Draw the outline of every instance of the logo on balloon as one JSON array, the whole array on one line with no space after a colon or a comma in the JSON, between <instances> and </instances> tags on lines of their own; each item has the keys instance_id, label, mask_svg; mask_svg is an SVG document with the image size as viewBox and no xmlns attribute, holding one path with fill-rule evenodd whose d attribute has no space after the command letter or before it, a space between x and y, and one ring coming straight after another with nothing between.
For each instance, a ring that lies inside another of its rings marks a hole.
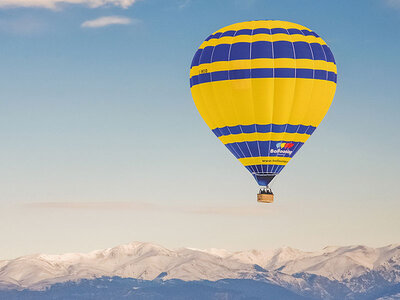
<instances>
[{"instance_id":1,"label":"logo on balloon","mask_svg":"<svg viewBox=\"0 0 400 300\"><path fill-rule=\"evenodd\" d=\"M288 143L280 142L276 144L276 148L281 149L289 149L293 147L295 145L292 143Z\"/></svg>"},{"instance_id":2,"label":"logo on balloon","mask_svg":"<svg viewBox=\"0 0 400 300\"><path fill-rule=\"evenodd\" d=\"M272 149L271 148L270 153L278 154L286 154L290 155L294 152L291 150L290 150L294 145L294 143L280 142L279 142L275 144L276 149Z\"/></svg>"}]
</instances>

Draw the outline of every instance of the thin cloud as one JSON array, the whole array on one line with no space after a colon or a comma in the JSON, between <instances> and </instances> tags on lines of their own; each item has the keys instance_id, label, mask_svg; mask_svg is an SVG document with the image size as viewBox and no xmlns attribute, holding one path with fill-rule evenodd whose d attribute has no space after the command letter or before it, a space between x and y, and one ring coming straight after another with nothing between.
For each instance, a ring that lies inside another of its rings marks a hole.
<instances>
[{"instance_id":1,"label":"thin cloud","mask_svg":"<svg viewBox=\"0 0 400 300\"><path fill-rule=\"evenodd\" d=\"M257 204L253 205L231 206L199 206L194 208L191 206L186 206L182 205L178 206L158 204L138 202L35 202L33 203L27 203L23 204L23 208L33 209L78 210L121 210L125 211L127 210L143 212L174 212L186 214L203 215L234 216L241 216L245 217L250 216L264 216L276 212L276 208Z\"/></svg>"},{"instance_id":2,"label":"thin cloud","mask_svg":"<svg viewBox=\"0 0 400 300\"><path fill-rule=\"evenodd\" d=\"M8 8L17 7L35 7L51 9L58 9L60 5L67 4L76 4L85 5L89 7L94 8L105 6L114 6L123 8L127 8L133 5L137 0L0 0L0 7L10 7Z\"/></svg>"},{"instance_id":3,"label":"thin cloud","mask_svg":"<svg viewBox=\"0 0 400 300\"><path fill-rule=\"evenodd\" d=\"M191 2L191 0L182 0L178 6L179 9L183 9L187 7Z\"/></svg>"},{"instance_id":4,"label":"thin cloud","mask_svg":"<svg viewBox=\"0 0 400 300\"><path fill-rule=\"evenodd\" d=\"M147 203L125 202L34 202L32 203L27 203L23 204L23 207L33 209L53 209L76 210L125 210L129 209L130 210L149 211L155 209L161 209L154 205Z\"/></svg>"},{"instance_id":5,"label":"thin cloud","mask_svg":"<svg viewBox=\"0 0 400 300\"><path fill-rule=\"evenodd\" d=\"M395 8L400 9L400 0L385 0L386 4L390 6L391 7Z\"/></svg>"},{"instance_id":6,"label":"thin cloud","mask_svg":"<svg viewBox=\"0 0 400 300\"><path fill-rule=\"evenodd\" d=\"M15 19L6 18L0 19L0 32L10 33L18 35L34 35L39 34L46 30L46 24L42 20L27 16L24 16L19 18Z\"/></svg>"},{"instance_id":7,"label":"thin cloud","mask_svg":"<svg viewBox=\"0 0 400 300\"><path fill-rule=\"evenodd\" d=\"M86 28L96 28L108 26L113 25L128 25L132 23L138 23L138 20L120 16L104 16L106 17L101 17L96 19L84 21L81 25L81 27Z\"/></svg>"}]
</instances>

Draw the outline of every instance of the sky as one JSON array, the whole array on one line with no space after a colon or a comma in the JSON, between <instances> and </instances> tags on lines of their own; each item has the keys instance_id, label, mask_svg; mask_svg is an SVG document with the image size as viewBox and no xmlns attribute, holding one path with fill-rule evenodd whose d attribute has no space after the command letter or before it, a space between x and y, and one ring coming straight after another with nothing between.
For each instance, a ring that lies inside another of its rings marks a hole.
<instances>
[{"instance_id":1,"label":"sky","mask_svg":"<svg viewBox=\"0 0 400 300\"><path fill-rule=\"evenodd\" d=\"M398 188L400 160L396 152L400 145L398 127L400 104L399 98L400 40L397 35L400 24L400 0L325 1L317 0L217 0L0 0L0 198L0 260L33 253L85 252L135 241L155 242L170 248L180 247L242 249L268 249L287 246L308 250L320 249L328 245L345 245L362 244L377 247L400 242L400 203ZM252 176L229 152L207 127L196 110L189 89L189 69L192 57L200 44L209 34L232 23L261 19L275 19L295 22L314 30L327 42L335 56L338 69L338 86L332 106L317 130L272 184L276 202L271 205L257 204L256 197L258 186Z\"/></svg>"}]
</instances>

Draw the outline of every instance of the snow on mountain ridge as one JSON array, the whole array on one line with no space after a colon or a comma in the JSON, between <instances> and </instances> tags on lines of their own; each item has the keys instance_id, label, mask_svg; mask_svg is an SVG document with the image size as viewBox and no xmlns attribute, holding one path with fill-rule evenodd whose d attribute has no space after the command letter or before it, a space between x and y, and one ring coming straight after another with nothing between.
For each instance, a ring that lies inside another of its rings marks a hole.
<instances>
[{"instance_id":1,"label":"snow on mountain ridge","mask_svg":"<svg viewBox=\"0 0 400 300\"><path fill-rule=\"evenodd\" d=\"M171 279L179 279L187 281L198 280L207 280L214 281L227 278L240 279L252 279L268 281L280 285L300 289L308 288L306 282L300 277L291 275L302 274L313 274L346 283L350 288L361 290L363 286L352 280L373 270L390 282L400 282L400 245L391 245L379 248L374 248L362 246L329 247L313 252L308 252L288 247L271 250L252 250L232 252L221 249L210 249L206 250L190 248L181 248L173 250L151 243L134 242L128 244L102 250L98 250L87 253L70 253L58 255L34 254L6 261L0 261L0 288L18 288L42 289L55 283L62 282L113 276L151 280L159 277L164 280Z\"/></svg>"}]
</instances>

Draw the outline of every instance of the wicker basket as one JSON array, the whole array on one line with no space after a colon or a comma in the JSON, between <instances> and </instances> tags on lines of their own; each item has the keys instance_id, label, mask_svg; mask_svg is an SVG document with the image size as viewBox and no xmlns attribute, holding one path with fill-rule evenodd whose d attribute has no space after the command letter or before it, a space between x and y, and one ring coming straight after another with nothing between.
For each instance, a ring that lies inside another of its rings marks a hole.
<instances>
[{"instance_id":1,"label":"wicker basket","mask_svg":"<svg viewBox=\"0 0 400 300\"><path fill-rule=\"evenodd\" d=\"M258 202L267 203L272 203L274 199L274 195L272 194L259 193L257 196L257 200Z\"/></svg>"}]
</instances>

